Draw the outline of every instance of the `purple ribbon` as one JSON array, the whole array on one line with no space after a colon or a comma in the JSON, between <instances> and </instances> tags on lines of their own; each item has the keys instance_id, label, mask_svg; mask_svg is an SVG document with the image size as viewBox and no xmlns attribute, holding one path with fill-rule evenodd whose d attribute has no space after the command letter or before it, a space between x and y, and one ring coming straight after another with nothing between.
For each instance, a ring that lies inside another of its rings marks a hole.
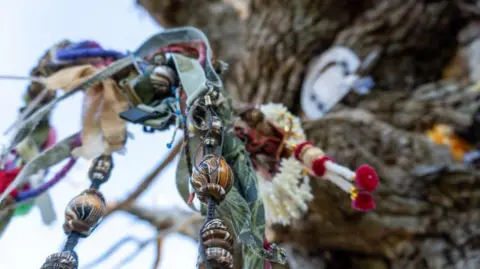
<instances>
[{"instance_id":1,"label":"purple ribbon","mask_svg":"<svg viewBox=\"0 0 480 269\"><path fill-rule=\"evenodd\" d=\"M64 49L58 49L56 52L56 59L60 61L73 61L84 58L112 58L116 60L125 57L126 55L118 51L114 50L107 50L102 48L97 42L93 41L83 41L72 45Z\"/></svg>"},{"instance_id":2,"label":"purple ribbon","mask_svg":"<svg viewBox=\"0 0 480 269\"><path fill-rule=\"evenodd\" d=\"M15 198L17 202L21 202L29 199L37 197L55 185L63 179L75 164L77 160L76 158L71 157L66 165L50 180L41 184L41 185L34 189L32 189L19 193L16 198Z\"/></svg>"}]
</instances>

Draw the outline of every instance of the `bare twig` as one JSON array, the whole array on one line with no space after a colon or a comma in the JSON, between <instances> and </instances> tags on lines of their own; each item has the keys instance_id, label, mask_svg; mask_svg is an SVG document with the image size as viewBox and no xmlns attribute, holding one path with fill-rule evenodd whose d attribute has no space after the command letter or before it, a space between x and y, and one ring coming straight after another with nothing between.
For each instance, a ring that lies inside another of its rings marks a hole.
<instances>
[{"instance_id":1,"label":"bare twig","mask_svg":"<svg viewBox=\"0 0 480 269\"><path fill-rule=\"evenodd\" d=\"M129 207L121 210L149 223L158 230L163 230L170 229L174 231L197 240L198 235L197 233L202 224L204 217L198 213L177 208L164 209L150 208L136 204L134 204Z\"/></svg>"},{"instance_id":2,"label":"bare twig","mask_svg":"<svg viewBox=\"0 0 480 269\"><path fill-rule=\"evenodd\" d=\"M191 211L186 211L178 208L164 209L152 209L135 204L124 208L117 209L128 213L140 219L149 223L159 231L158 235L152 238L142 240L131 236L127 236L116 243L98 258L86 265L85 269L93 268L106 260L110 257L121 247L125 244L132 242L137 245L136 249L129 255L120 261L114 268L120 268L131 261L146 247L150 244L156 241L157 243L157 254L153 268L157 268L161 259L161 246L165 237L173 233L179 233L197 240L198 238L198 232L203 222L204 218L198 213Z\"/></svg>"},{"instance_id":3,"label":"bare twig","mask_svg":"<svg viewBox=\"0 0 480 269\"><path fill-rule=\"evenodd\" d=\"M123 238L116 243L109 249L99 257L86 265L85 265L84 269L88 269L96 267L98 265L106 260L115 252L121 247L126 244L130 242L132 242L137 243L140 247L140 245L144 245L151 241L153 239L141 240L132 236L128 236Z\"/></svg>"},{"instance_id":4,"label":"bare twig","mask_svg":"<svg viewBox=\"0 0 480 269\"><path fill-rule=\"evenodd\" d=\"M180 151L182 147L182 142L177 142L175 146L171 151L167 157L145 178L142 181L132 193L124 200L118 203L113 204L108 209L106 217L115 211L120 210L127 208L148 188L162 171L166 167L174 160L176 156Z\"/></svg>"},{"instance_id":5,"label":"bare twig","mask_svg":"<svg viewBox=\"0 0 480 269\"><path fill-rule=\"evenodd\" d=\"M159 266L161 258L161 254L163 241L164 238L160 236L157 237L157 241L156 248L157 248L156 255L153 267L153 269L157 269Z\"/></svg>"},{"instance_id":6,"label":"bare twig","mask_svg":"<svg viewBox=\"0 0 480 269\"><path fill-rule=\"evenodd\" d=\"M141 253L142 250L147 246L154 241L155 241L155 238L151 238L151 239L146 240L137 245L137 247L131 254L127 256L114 266L113 268L120 268L130 262Z\"/></svg>"}]
</instances>

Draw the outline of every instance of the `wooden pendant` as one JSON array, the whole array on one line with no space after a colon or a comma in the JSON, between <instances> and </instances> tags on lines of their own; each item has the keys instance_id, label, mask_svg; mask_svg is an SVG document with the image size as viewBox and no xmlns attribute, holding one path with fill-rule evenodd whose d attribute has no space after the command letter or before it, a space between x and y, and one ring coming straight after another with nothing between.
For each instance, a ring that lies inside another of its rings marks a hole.
<instances>
[{"instance_id":1,"label":"wooden pendant","mask_svg":"<svg viewBox=\"0 0 480 269\"><path fill-rule=\"evenodd\" d=\"M232 187L234 182L234 178L232 170L223 157L219 157L211 154L205 156L199 167L199 172L195 168L192 175L191 181L199 200L204 203L208 203L208 198L211 197L217 201L217 203L221 202Z\"/></svg>"},{"instance_id":2,"label":"wooden pendant","mask_svg":"<svg viewBox=\"0 0 480 269\"><path fill-rule=\"evenodd\" d=\"M103 196L97 189L87 189L79 195L74 198L67 206L65 214L66 218L63 227L66 234L70 234L72 232L77 232L86 237L95 229L102 219L106 212L106 204Z\"/></svg>"},{"instance_id":3,"label":"wooden pendant","mask_svg":"<svg viewBox=\"0 0 480 269\"><path fill-rule=\"evenodd\" d=\"M78 263L77 258L75 253L71 251L64 251L62 252L53 254L48 257L45 262L40 269L77 269L78 267Z\"/></svg>"},{"instance_id":4,"label":"wooden pendant","mask_svg":"<svg viewBox=\"0 0 480 269\"><path fill-rule=\"evenodd\" d=\"M210 264L212 269L216 269L233 268L233 247L234 241L233 237L228 230L221 219L214 219L206 223L206 224L202 230L202 235L203 243L205 250L205 257Z\"/></svg>"}]
</instances>

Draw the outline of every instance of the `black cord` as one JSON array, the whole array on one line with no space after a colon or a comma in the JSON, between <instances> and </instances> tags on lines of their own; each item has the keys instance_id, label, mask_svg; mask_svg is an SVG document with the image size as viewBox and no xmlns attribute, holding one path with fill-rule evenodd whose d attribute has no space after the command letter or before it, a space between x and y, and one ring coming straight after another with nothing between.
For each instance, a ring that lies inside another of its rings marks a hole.
<instances>
[{"instance_id":1,"label":"black cord","mask_svg":"<svg viewBox=\"0 0 480 269\"><path fill-rule=\"evenodd\" d=\"M78 243L79 240L81 236L80 234L76 232L71 232L73 233L70 233L67 239L67 241L64 247L63 251L69 251L73 252L74 249Z\"/></svg>"},{"instance_id":2,"label":"black cord","mask_svg":"<svg viewBox=\"0 0 480 269\"><path fill-rule=\"evenodd\" d=\"M191 177L193 173L193 169L192 166L193 166L191 157L190 153L189 136L189 132L188 127L186 123L185 122L183 127L184 131L184 151L186 159L189 176Z\"/></svg>"}]
</instances>

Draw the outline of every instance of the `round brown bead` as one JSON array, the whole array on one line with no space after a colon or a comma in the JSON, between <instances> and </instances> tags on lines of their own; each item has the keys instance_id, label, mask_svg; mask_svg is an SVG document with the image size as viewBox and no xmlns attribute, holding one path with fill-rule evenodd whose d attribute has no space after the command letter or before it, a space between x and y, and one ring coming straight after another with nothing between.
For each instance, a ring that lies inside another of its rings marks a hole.
<instances>
[{"instance_id":1,"label":"round brown bead","mask_svg":"<svg viewBox=\"0 0 480 269\"><path fill-rule=\"evenodd\" d=\"M50 255L46 260L46 262L42 265L41 269L77 269L78 267L78 263L77 258L75 253L71 251L63 251L63 252Z\"/></svg>"},{"instance_id":2,"label":"round brown bead","mask_svg":"<svg viewBox=\"0 0 480 269\"><path fill-rule=\"evenodd\" d=\"M233 245L234 241L233 237L230 233L227 228L220 219L213 219L206 224L202 230L202 237L203 243L205 250L205 257L210 264L214 269L227 268L233 268Z\"/></svg>"},{"instance_id":3,"label":"round brown bead","mask_svg":"<svg viewBox=\"0 0 480 269\"><path fill-rule=\"evenodd\" d=\"M170 94L170 90L171 86L175 83L175 71L169 67L165 65L161 65L154 68L150 76L150 80L156 93L159 95L166 95Z\"/></svg>"},{"instance_id":4,"label":"round brown bead","mask_svg":"<svg viewBox=\"0 0 480 269\"><path fill-rule=\"evenodd\" d=\"M72 232L77 232L84 236L88 236L96 227L101 221L106 212L106 204L103 196L97 189L87 189L70 201L66 209L65 214L66 218L63 226L65 233L69 234Z\"/></svg>"},{"instance_id":5,"label":"round brown bead","mask_svg":"<svg viewBox=\"0 0 480 269\"><path fill-rule=\"evenodd\" d=\"M199 172L195 168L192 175L191 182L200 201L207 203L210 196L218 203L224 200L225 196L231 189L234 182L234 178L232 170L223 157L219 157L211 154L205 156L199 167Z\"/></svg>"}]
</instances>

